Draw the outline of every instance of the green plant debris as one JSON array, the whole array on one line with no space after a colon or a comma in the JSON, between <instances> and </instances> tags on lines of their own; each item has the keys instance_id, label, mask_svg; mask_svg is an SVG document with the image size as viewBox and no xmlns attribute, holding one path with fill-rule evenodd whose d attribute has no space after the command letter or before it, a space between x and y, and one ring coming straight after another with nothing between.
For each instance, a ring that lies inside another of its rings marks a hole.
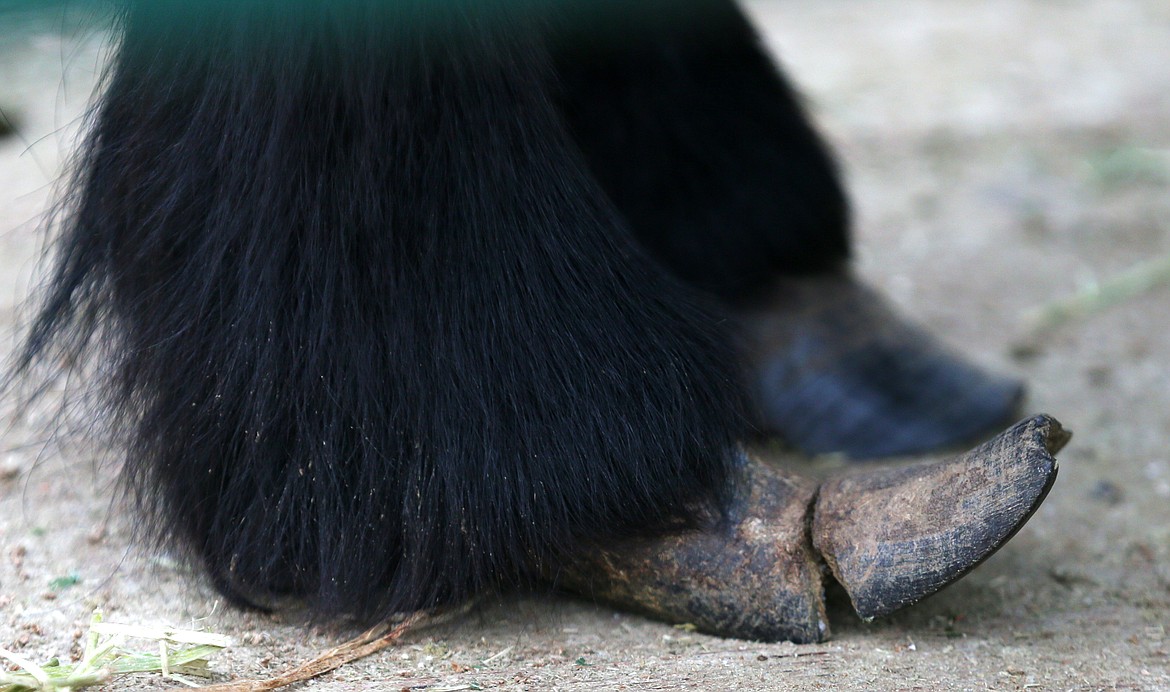
<instances>
[{"instance_id":1,"label":"green plant debris","mask_svg":"<svg viewBox=\"0 0 1170 692\"><path fill-rule=\"evenodd\" d=\"M1081 320L1145 293L1161 285L1170 284L1170 253L1140 263L1106 280L1084 287L1068 298L1043 305L1029 313L1026 317L1030 334L1041 334L1076 320Z\"/></svg>"},{"instance_id":2,"label":"green plant debris","mask_svg":"<svg viewBox=\"0 0 1170 692\"><path fill-rule=\"evenodd\" d=\"M1133 146L1127 146L1104 152L1089 159L1088 164L1099 185L1106 188L1115 188L1138 183L1162 184L1170 180L1170 151Z\"/></svg>"},{"instance_id":3,"label":"green plant debris","mask_svg":"<svg viewBox=\"0 0 1170 692\"><path fill-rule=\"evenodd\" d=\"M80 576L75 573L66 576L58 577L50 581L49 586L50 590L55 592L62 591L78 584L82 581Z\"/></svg>"},{"instance_id":4,"label":"green plant debris","mask_svg":"<svg viewBox=\"0 0 1170 692\"><path fill-rule=\"evenodd\" d=\"M104 684L116 676L137 673L159 673L183 683L181 676L210 677L208 657L231 644L227 637L210 633L168 628L142 627L103 622L101 612L94 611L87 635L84 654L78 663L64 663L55 658L41 666L19 654L0 648L0 657L18 668L14 671L0 671L0 692L17 692L50 690L64 692L75 689ZM154 640L157 652L134 651L125 647L128 639Z\"/></svg>"}]
</instances>

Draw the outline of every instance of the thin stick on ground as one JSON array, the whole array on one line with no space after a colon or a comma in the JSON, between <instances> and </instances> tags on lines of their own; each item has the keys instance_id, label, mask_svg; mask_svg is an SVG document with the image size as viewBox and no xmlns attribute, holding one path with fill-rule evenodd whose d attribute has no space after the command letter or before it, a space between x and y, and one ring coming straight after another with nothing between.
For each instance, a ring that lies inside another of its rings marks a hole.
<instances>
[{"instance_id":1,"label":"thin stick on ground","mask_svg":"<svg viewBox=\"0 0 1170 692\"><path fill-rule=\"evenodd\" d=\"M380 625L351 640L329 650L305 663L274 677L262 680L240 681L200 688L212 692L257 692L277 689L308 680L380 651L396 643L407 631L429 619L429 613L420 611L411 614L387 632L388 625Z\"/></svg>"}]
</instances>

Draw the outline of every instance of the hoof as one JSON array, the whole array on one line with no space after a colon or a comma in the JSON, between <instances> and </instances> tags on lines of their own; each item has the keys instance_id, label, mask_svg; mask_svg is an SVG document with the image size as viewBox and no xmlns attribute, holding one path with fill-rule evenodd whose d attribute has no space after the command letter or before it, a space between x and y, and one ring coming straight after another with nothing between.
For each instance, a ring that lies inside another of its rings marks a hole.
<instances>
[{"instance_id":1,"label":"hoof","mask_svg":"<svg viewBox=\"0 0 1170 692\"><path fill-rule=\"evenodd\" d=\"M1022 422L965 455L933 465L880 469L828 481L821 486L816 505L812 531L814 547L821 553L837 581L844 587L860 617L869 620L913 604L960 578L1001 547L1031 516L1048 492L1058 472L1054 455L1071 437L1052 417L1038 416Z\"/></svg>"},{"instance_id":2,"label":"hoof","mask_svg":"<svg viewBox=\"0 0 1170 692\"><path fill-rule=\"evenodd\" d=\"M903 321L874 293L844 274L784 280L766 305L741 311L747 383L755 402L758 426L763 433L777 435L806 453L842 453L856 460L911 455L968 444L1016 419L1023 388L1018 381L989 374L959 357L922 330Z\"/></svg>"},{"instance_id":3,"label":"hoof","mask_svg":"<svg viewBox=\"0 0 1170 692\"><path fill-rule=\"evenodd\" d=\"M797 479L760 462L749 461L728 513L709 527L649 541L638 541L588 553L556 576L557 585L587 597L675 624L688 623L705 632L721 636L764 641L818 642L830 634L824 608L820 558L814 552L807 533L816 491L815 484Z\"/></svg>"},{"instance_id":4,"label":"hoof","mask_svg":"<svg viewBox=\"0 0 1170 692\"><path fill-rule=\"evenodd\" d=\"M710 634L744 639L809 643L829 637L821 570L826 566L847 591L858 613L868 620L916 602L963 576L1007 541L1037 508L1056 477L1055 454L1070 437L1055 420L1043 415L1021 423L968 454L934 465L873 470L843 478L832 479L819 486L756 460L748 460L727 513L704 528L584 551L552 577L558 585L592 599L674 623L689 623Z\"/></svg>"}]
</instances>

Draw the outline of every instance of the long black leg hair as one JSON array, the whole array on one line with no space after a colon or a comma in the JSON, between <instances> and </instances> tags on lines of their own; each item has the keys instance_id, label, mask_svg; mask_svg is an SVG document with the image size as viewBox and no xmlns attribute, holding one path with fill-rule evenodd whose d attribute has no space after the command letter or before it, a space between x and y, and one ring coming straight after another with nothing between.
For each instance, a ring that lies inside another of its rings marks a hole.
<instances>
[{"instance_id":1,"label":"long black leg hair","mask_svg":"<svg viewBox=\"0 0 1170 692\"><path fill-rule=\"evenodd\" d=\"M286 595L302 599L317 616L375 619L388 613L455 602L483 589L522 581L583 544L682 524L722 505L742 429L741 395L722 319L643 251L591 172L554 103L554 69L542 12L491 0L282 0L136 0L123 5L119 44L58 225L55 266L19 363L21 372L47 361L98 359L101 411L122 436L124 478L160 537L185 547L224 593L240 602L266 604Z\"/></svg>"},{"instance_id":2,"label":"long black leg hair","mask_svg":"<svg viewBox=\"0 0 1170 692\"><path fill-rule=\"evenodd\" d=\"M554 56L558 77L557 101L595 176L642 243L677 276L733 306L753 302L772 287L777 277L841 272L849 257L849 212L839 174L828 149L805 115L801 101L762 46L754 29L734 0L593 0L588 10L562 16Z\"/></svg>"}]
</instances>

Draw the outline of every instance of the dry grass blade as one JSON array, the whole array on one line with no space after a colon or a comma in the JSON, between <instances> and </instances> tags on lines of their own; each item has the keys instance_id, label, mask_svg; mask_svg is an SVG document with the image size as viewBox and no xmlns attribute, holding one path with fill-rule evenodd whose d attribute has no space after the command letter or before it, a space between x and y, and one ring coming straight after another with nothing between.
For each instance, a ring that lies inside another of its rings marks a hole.
<instances>
[{"instance_id":1,"label":"dry grass blade","mask_svg":"<svg viewBox=\"0 0 1170 692\"><path fill-rule=\"evenodd\" d=\"M1072 297L1042 306L1027 315L1026 319L1032 332L1045 332L1072 321L1090 316L1170 282L1170 253L1139 263L1112 277L1077 291Z\"/></svg>"},{"instance_id":2,"label":"dry grass blade","mask_svg":"<svg viewBox=\"0 0 1170 692\"><path fill-rule=\"evenodd\" d=\"M231 643L227 637L210 633L170 628L141 627L102 622L101 611L95 611L92 616L82 659L75 664L54 659L43 666L15 653L0 649L0 657L16 665L17 670L0 672L0 692L22 692L26 690L70 690L104 684L117 675L146 672L158 672L175 679L178 674L209 677L208 657ZM124 644L128 638L155 640L158 647L158 654L128 650Z\"/></svg>"}]
</instances>

